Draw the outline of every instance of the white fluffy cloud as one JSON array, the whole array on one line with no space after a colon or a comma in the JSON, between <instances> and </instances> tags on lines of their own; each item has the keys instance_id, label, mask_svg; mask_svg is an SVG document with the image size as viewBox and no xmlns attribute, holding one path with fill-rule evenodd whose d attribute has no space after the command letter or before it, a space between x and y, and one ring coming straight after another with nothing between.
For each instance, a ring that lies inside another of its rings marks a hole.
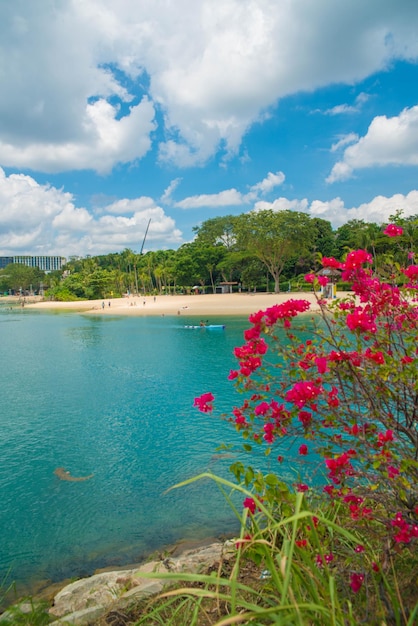
<instances>
[{"instance_id":1,"label":"white fluffy cloud","mask_svg":"<svg viewBox=\"0 0 418 626\"><path fill-rule=\"evenodd\" d=\"M256 203L254 210L260 210L271 209L275 211L286 210L291 210L305 212L311 216L330 221L335 229L348 221L354 219L381 224L387 221L390 215L394 214L400 209L405 217L418 215L418 191L411 191L408 195L396 194L391 197L377 196L367 203L363 203L357 207L346 208L343 200L337 197L329 201L314 200L310 203L306 198L301 200L289 200L285 198L279 198L272 202L261 201Z\"/></svg>"},{"instance_id":2,"label":"white fluffy cloud","mask_svg":"<svg viewBox=\"0 0 418 626\"><path fill-rule=\"evenodd\" d=\"M270 209L274 211L289 210L297 211L302 212L307 212L309 207L309 203L307 199L297 200L290 200L284 197L280 197L271 202L263 201L259 201L255 203L254 210L257 211L267 210Z\"/></svg>"},{"instance_id":3,"label":"white fluffy cloud","mask_svg":"<svg viewBox=\"0 0 418 626\"><path fill-rule=\"evenodd\" d=\"M342 160L336 163L327 179L329 183L344 180L352 176L355 170L374 166L397 165L418 165L418 106L402 110L399 116L392 117L380 116L374 118L369 127L366 135L345 149Z\"/></svg>"},{"instance_id":4,"label":"white fluffy cloud","mask_svg":"<svg viewBox=\"0 0 418 626\"><path fill-rule=\"evenodd\" d=\"M130 115L119 120L115 119L116 108L102 99L86 107L84 122L85 132L84 138L77 142L55 143L38 142L25 145L15 145L0 140L0 161L3 166L12 166L22 168L35 168L39 171L54 172L65 170L80 170L93 169L102 174L108 173L117 162L124 163L130 162L145 155L151 145L149 136L154 127L153 119L154 115L153 105L144 97L141 103L131 109Z\"/></svg>"},{"instance_id":5,"label":"white fluffy cloud","mask_svg":"<svg viewBox=\"0 0 418 626\"><path fill-rule=\"evenodd\" d=\"M188 197L179 202L175 203L177 207L183 209L188 209L206 207L215 208L229 206L241 206L244 202L244 197L240 192L235 189L228 189L215 194L202 194Z\"/></svg>"},{"instance_id":6,"label":"white fluffy cloud","mask_svg":"<svg viewBox=\"0 0 418 626\"><path fill-rule=\"evenodd\" d=\"M368 95L364 93L360 93L356 98L354 104L343 104L337 105L331 108L324 111L324 114L333 116L337 115L341 115L354 114L360 112L363 105L369 99Z\"/></svg>"},{"instance_id":7,"label":"white fluffy cloud","mask_svg":"<svg viewBox=\"0 0 418 626\"><path fill-rule=\"evenodd\" d=\"M182 241L182 235L172 219L152 199L144 197L131 200L120 200L103 208L101 217L95 219L84 207L75 207L73 195L47 185L39 185L32 177L24 175L6 175L0 167L0 255L17 254L47 254L72 255L99 254L122 250L127 247L139 251L149 220L151 220L146 242L146 249L159 249L178 246Z\"/></svg>"},{"instance_id":8,"label":"white fluffy cloud","mask_svg":"<svg viewBox=\"0 0 418 626\"><path fill-rule=\"evenodd\" d=\"M244 194L238 191L234 188L222 191L215 194L202 194L188 197L176 203L176 207L183 209L190 209L206 207L211 208L245 205L255 201L260 195L264 195L269 193L276 187L282 184L285 179L284 173L280 171L275 173L269 172L264 179L249 188L249 192Z\"/></svg>"},{"instance_id":9,"label":"white fluffy cloud","mask_svg":"<svg viewBox=\"0 0 418 626\"><path fill-rule=\"evenodd\" d=\"M141 159L150 149L157 118L165 137L160 144L160 159L185 166L204 162L222 146L225 158L236 152L247 129L282 97L333 83L353 83L387 66L395 59L417 59L418 43L415 26L418 20L418 3L410 1L406 10L400 11L396 0L352 0L348 2L297 0L290 2L270 0L152 0L70 0L66 2L37 0L16 0L0 3L0 57L3 61L0 74L0 165L49 172L91 168L104 174L116 165Z\"/></svg>"},{"instance_id":10,"label":"white fluffy cloud","mask_svg":"<svg viewBox=\"0 0 418 626\"><path fill-rule=\"evenodd\" d=\"M276 187L282 185L285 180L285 176L284 173L280 171L276 173L269 172L266 178L261 181L250 188L250 194L258 195L259 192L263 195L268 193L272 191Z\"/></svg>"},{"instance_id":11,"label":"white fluffy cloud","mask_svg":"<svg viewBox=\"0 0 418 626\"><path fill-rule=\"evenodd\" d=\"M149 227L145 249L156 249L175 248L183 242L182 234L171 217L150 197L144 196L132 199L121 199L101 207L100 214L94 216L83 207L77 207L73 196L49 185L40 185L30 176L18 174L7 176L0 167L0 255L17 254L59 254L63 256L93 254L103 254L128 248L139 251L148 223ZM346 207L342 199L337 197L330 201L278 198L271 202L259 199L254 206L254 210L291 210L305 212L312 216L328 220L337 228L350 219L362 219L369 222L383 223L400 208L406 216L418 214L418 191L413 191L406 195L398 194L391 197L376 196L370 203L364 203L357 207ZM248 208L249 194L242 194L234 188L219 193L190 197L177 204L184 208L238 206L240 212ZM264 179L278 182L282 177L273 175ZM260 183L251 187L263 190L267 187Z\"/></svg>"}]
</instances>

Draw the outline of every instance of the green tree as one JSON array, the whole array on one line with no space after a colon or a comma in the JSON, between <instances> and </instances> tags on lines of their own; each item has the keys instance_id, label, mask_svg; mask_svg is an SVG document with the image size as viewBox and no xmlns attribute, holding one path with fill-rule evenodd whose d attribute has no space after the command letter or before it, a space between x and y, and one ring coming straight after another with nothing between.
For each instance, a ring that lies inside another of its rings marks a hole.
<instances>
[{"instance_id":1,"label":"green tree","mask_svg":"<svg viewBox=\"0 0 418 626\"><path fill-rule=\"evenodd\" d=\"M296 255L301 255L312 249L314 239L315 229L309 216L304 213L287 210L276 212L269 209L240 215L236 222L237 244L241 250L246 250L257 258L264 264L274 280L274 290L277 294L280 290L280 278L285 264L288 259Z\"/></svg>"},{"instance_id":2,"label":"green tree","mask_svg":"<svg viewBox=\"0 0 418 626\"><path fill-rule=\"evenodd\" d=\"M32 285L32 289L38 288L41 282L45 280L45 273L36 267L30 267L23 264L10 263L7 267L0 271L0 284L3 291L10 290L17 292L29 290Z\"/></svg>"},{"instance_id":3,"label":"green tree","mask_svg":"<svg viewBox=\"0 0 418 626\"><path fill-rule=\"evenodd\" d=\"M396 258L402 263L416 263L416 259L414 259L415 254L414 253L418 246L418 216L417 214L404 218L402 210L397 210L394 215L389 217L390 223L394 223L398 226L401 226L403 230L403 234L399 239L399 253Z\"/></svg>"},{"instance_id":4,"label":"green tree","mask_svg":"<svg viewBox=\"0 0 418 626\"><path fill-rule=\"evenodd\" d=\"M212 218L205 221L199 227L195 227L192 229L196 234L196 242L214 246L221 245L228 250L233 250L236 246L236 239L235 226L238 218L236 216L228 215L227 216Z\"/></svg>"},{"instance_id":5,"label":"green tree","mask_svg":"<svg viewBox=\"0 0 418 626\"><path fill-rule=\"evenodd\" d=\"M313 245L315 252L320 252L322 256L331 257L335 251L335 234L329 221L321 218L312 218L311 221L314 228L314 238Z\"/></svg>"},{"instance_id":6,"label":"green tree","mask_svg":"<svg viewBox=\"0 0 418 626\"><path fill-rule=\"evenodd\" d=\"M113 272L99 268L97 268L86 276L85 277L85 293L88 299L98 299L108 297L112 289L112 285L114 284L114 276Z\"/></svg>"},{"instance_id":7,"label":"green tree","mask_svg":"<svg viewBox=\"0 0 418 626\"><path fill-rule=\"evenodd\" d=\"M188 243L182 245L177 251L175 256L174 269L177 284L183 287L191 286L195 284L197 272L198 272L197 264L194 256L192 244Z\"/></svg>"}]
</instances>

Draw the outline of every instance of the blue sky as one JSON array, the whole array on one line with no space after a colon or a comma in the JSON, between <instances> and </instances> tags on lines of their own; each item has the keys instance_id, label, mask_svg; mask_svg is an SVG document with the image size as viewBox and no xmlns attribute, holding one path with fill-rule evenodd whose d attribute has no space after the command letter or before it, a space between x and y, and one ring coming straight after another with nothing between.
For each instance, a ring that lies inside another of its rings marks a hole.
<instances>
[{"instance_id":1,"label":"blue sky","mask_svg":"<svg viewBox=\"0 0 418 626\"><path fill-rule=\"evenodd\" d=\"M418 215L418 1L409 0L131 0L16 0L0 4L0 255L29 254L95 255L131 248L139 252L147 223L151 220L145 250L176 248L193 238L192 228L208 218L266 208L299 210L331 221L335 229L352 218L383 223L399 208L407 215Z\"/></svg>"}]
</instances>

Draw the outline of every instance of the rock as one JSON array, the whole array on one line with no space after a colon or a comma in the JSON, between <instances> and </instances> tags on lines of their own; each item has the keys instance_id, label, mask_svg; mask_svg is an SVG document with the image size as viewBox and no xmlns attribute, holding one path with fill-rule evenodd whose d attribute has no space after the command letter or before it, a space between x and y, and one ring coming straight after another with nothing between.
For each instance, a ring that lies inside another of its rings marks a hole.
<instances>
[{"instance_id":1,"label":"rock","mask_svg":"<svg viewBox=\"0 0 418 626\"><path fill-rule=\"evenodd\" d=\"M28 614L33 610L33 603L27 601L23 601L13 607L19 611L19 613ZM0 615L0 621L8 621L13 619L14 615L13 610L9 609Z\"/></svg>"},{"instance_id":2,"label":"rock","mask_svg":"<svg viewBox=\"0 0 418 626\"><path fill-rule=\"evenodd\" d=\"M96 620L104 614L106 610L104 607L93 607L77 611L65 616L65 618L56 620L51 622L51 626L88 626L94 622L91 620Z\"/></svg>"},{"instance_id":3,"label":"rock","mask_svg":"<svg viewBox=\"0 0 418 626\"><path fill-rule=\"evenodd\" d=\"M62 589L54 598L54 605L50 610L50 614L58 617L87 608L96 607L106 607L110 605L130 587L130 580L132 576L132 571L128 570L121 570L123 571L111 572L99 574L73 582Z\"/></svg>"},{"instance_id":4,"label":"rock","mask_svg":"<svg viewBox=\"0 0 418 626\"><path fill-rule=\"evenodd\" d=\"M55 596L53 605L50 610L50 615L59 618L65 617L65 619L52 622L57 626L62 623L79 624L87 624L89 619L93 619L92 613L96 610L98 616L117 604L126 605L134 597L138 599L161 592L164 586L172 583L172 580L164 580L164 575L160 578L146 578L142 575L160 573L196 573L217 562L222 558L227 558L234 552L231 548L231 544L217 542L206 546L184 551L180 556L146 563L136 568L110 572L103 572L90 577L76 581L66 586Z\"/></svg>"}]
</instances>

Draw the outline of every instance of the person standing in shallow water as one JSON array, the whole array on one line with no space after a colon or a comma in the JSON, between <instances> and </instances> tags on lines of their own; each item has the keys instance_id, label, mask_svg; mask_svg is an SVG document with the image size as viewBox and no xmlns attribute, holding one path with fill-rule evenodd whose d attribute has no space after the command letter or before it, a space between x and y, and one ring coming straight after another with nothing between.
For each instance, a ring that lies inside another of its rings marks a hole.
<instances>
[{"instance_id":1,"label":"person standing in shallow water","mask_svg":"<svg viewBox=\"0 0 418 626\"><path fill-rule=\"evenodd\" d=\"M102 309L104 309L105 305L104 300L102 303Z\"/></svg>"}]
</instances>

